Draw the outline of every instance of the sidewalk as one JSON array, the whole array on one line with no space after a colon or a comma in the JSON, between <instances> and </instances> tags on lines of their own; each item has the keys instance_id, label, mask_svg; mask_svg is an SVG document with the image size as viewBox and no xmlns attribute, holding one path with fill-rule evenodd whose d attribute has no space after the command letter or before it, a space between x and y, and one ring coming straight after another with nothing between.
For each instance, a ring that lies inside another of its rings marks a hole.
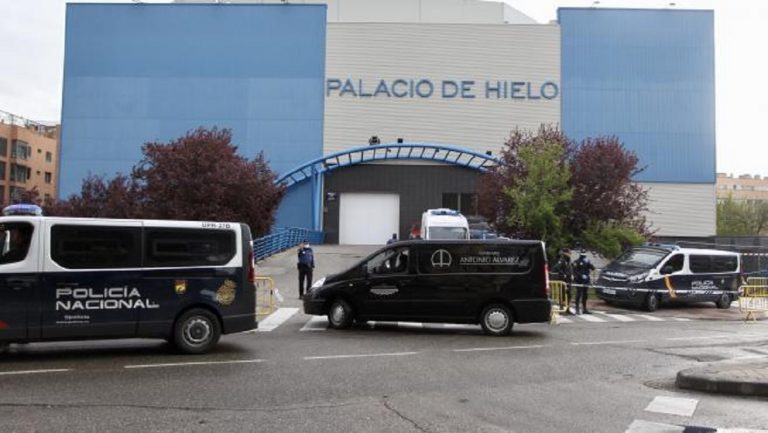
<instances>
[{"instance_id":1,"label":"sidewalk","mask_svg":"<svg viewBox=\"0 0 768 433\"><path fill-rule=\"evenodd\" d=\"M679 388L697 390L711 393L768 397L768 360L763 362L745 363L694 368L680 371L677 375L676 384Z\"/></svg>"}]
</instances>

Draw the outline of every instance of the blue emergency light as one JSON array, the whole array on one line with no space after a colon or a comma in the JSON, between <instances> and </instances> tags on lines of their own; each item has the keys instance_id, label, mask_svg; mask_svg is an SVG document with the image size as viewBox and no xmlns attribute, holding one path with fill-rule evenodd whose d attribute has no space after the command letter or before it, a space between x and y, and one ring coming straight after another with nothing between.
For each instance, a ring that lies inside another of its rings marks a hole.
<instances>
[{"instance_id":1,"label":"blue emergency light","mask_svg":"<svg viewBox=\"0 0 768 433\"><path fill-rule=\"evenodd\" d=\"M42 216L43 212L41 207L34 204L15 204L8 206L3 209L3 216Z\"/></svg>"}]
</instances>

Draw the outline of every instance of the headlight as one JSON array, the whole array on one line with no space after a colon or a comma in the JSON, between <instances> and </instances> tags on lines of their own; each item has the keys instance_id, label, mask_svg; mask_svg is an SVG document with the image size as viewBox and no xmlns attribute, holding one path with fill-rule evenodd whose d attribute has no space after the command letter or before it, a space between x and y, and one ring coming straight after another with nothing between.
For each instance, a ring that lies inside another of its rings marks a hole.
<instances>
[{"instance_id":1,"label":"headlight","mask_svg":"<svg viewBox=\"0 0 768 433\"><path fill-rule=\"evenodd\" d=\"M311 287L312 289L320 287L323 285L326 279L326 277L322 277L313 283Z\"/></svg>"},{"instance_id":2,"label":"headlight","mask_svg":"<svg viewBox=\"0 0 768 433\"><path fill-rule=\"evenodd\" d=\"M646 272L643 273L631 276L628 278L628 282L633 283L639 283L645 281L649 274L650 273Z\"/></svg>"}]
</instances>

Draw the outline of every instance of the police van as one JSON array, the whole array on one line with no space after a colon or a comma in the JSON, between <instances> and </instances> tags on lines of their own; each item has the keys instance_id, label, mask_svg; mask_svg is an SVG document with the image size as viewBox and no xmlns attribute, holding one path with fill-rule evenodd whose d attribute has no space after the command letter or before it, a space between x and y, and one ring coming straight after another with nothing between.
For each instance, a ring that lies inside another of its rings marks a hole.
<instances>
[{"instance_id":1,"label":"police van","mask_svg":"<svg viewBox=\"0 0 768 433\"><path fill-rule=\"evenodd\" d=\"M254 274L250 228L242 223L67 218L34 216L0 216L0 237L3 247L0 259L0 344L61 340L123 338L160 338L170 341L185 353L205 353L218 343L220 335L250 330L256 326Z\"/></svg>"},{"instance_id":2,"label":"police van","mask_svg":"<svg viewBox=\"0 0 768 433\"><path fill-rule=\"evenodd\" d=\"M355 321L408 321L480 324L485 332L491 335L504 335L509 333L515 323L547 322L550 318L551 309L545 249L542 241L520 241L473 240L469 241L408 241L394 243L372 254L345 272L318 280L304 297L303 305L306 315L327 315L331 328L347 328Z\"/></svg>"},{"instance_id":3,"label":"police van","mask_svg":"<svg viewBox=\"0 0 768 433\"><path fill-rule=\"evenodd\" d=\"M738 288L740 284L741 263L739 253L719 250L682 248L672 245L662 245L654 244L630 249L603 269L597 282L596 292L599 298L610 304L625 304L645 307L648 311L655 311L660 304L676 304L702 302L714 302L718 308L725 309L730 307L732 301L738 297Z\"/></svg>"},{"instance_id":4,"label":"police van","mask_svg":"<svg viewBox=\"0 0 768 433\"><path fill-rule=\"evenodd\" d=\"M443 208L437 209L429 209L422 214L421 231L421 238L425 240L453 240L470 239L470 232L467 218L459 212L455 210Z\"/></svg>"}]
</instances>

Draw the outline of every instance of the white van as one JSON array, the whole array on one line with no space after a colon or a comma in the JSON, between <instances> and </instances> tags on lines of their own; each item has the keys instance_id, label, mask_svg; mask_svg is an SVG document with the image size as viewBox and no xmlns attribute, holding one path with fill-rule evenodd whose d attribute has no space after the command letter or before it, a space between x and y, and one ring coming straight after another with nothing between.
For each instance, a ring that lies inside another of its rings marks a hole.
<instances>
[{"instance_id":1,"label":"white van","mask_svg":"<svg viewBox=\"0 0 768 433\"><path fill-rule=\"evenodd\" d=\"M455 210L443 208L437 209L429 209L423 213L421 225L421 238L425 240L470 240L470 235L468 221L461 213Z\"/></svg>"}]
</instances>

